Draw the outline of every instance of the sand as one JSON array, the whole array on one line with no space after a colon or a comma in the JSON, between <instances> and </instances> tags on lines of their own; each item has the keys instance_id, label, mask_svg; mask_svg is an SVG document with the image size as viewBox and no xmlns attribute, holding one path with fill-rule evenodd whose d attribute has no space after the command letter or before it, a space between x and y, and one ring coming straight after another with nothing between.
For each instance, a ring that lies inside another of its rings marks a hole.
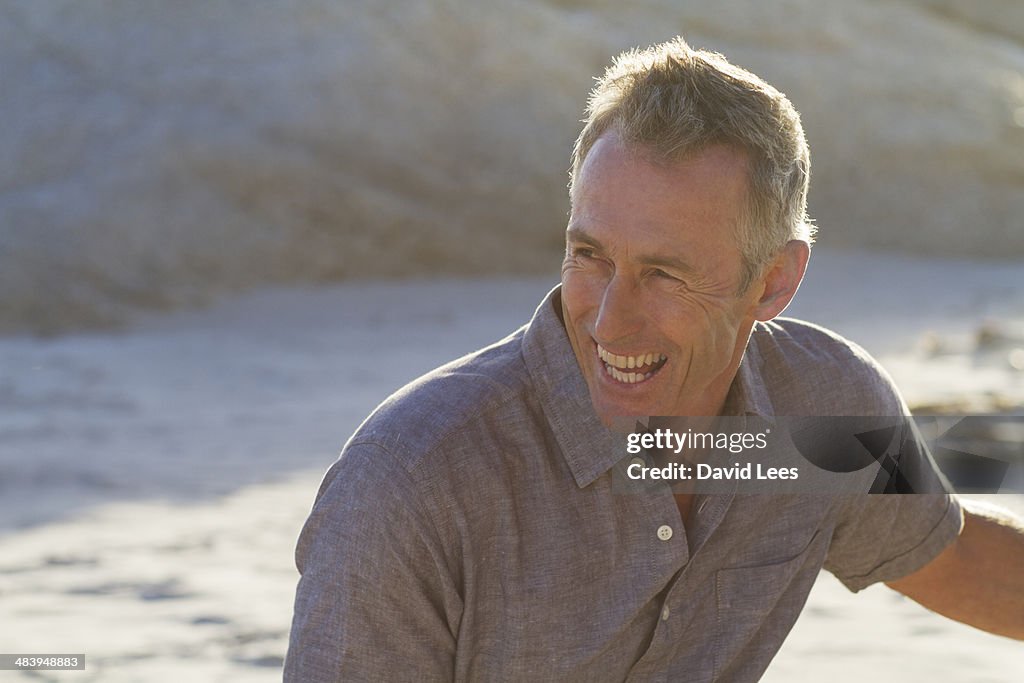
<instances>
[{"instance_id":1,"label":"sand","mask_svg":"<svg viewBox=\"0 0 1024 683\"><path fill-rule=\"evenodd\" d=\"M47 339L0 338L0 652L85 652L86 672L38 674L0 672L0 680L155 681L279 681L297 576L292 559L294 543L320 479L346 438L375 403L418 374L502 336L524 321L555 278L348 284L328 288L264 290L202 311L148 317L119 332ZM881 359L913 403L1024 406L1024 371L1014 368L1015 351L1024 347L1024 266L950 260L923 260L858 252L819 251L790 314L815 320L852 337ZM939 618L880 585L853 596L825 573L765 681L1013 681L1024 668L1024 646ZM997 498L1024 514L1021 495Z\"/></svg>"}]
</instances>

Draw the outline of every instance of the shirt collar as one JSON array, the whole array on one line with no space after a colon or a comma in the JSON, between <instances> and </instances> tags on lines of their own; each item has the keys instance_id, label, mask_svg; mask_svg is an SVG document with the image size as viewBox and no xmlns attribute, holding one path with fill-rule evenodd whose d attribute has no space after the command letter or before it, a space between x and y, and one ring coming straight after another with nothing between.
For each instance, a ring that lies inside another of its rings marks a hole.
<instances>
[{"instance_id":1,"label":"shirt collar","mask_svg":"<svg viewBox=\"0 0 1024 683\"><path fill-rule=\"evenodd\" d=\"M522 349L524 361L536 391L539 402L578 486L582 488L592 483L626 455L626 437L605 427L594 410L587 387L557 309L561 306L561 286L557 285L547 294L537 309L524 334ZM757 350L755 336L752 335L726 400L725 414L771 417L772 405L761 378L762 359Z\"/></svg>"},{"instance_id":2,"label":"shirt collar","mask_svg":"<svg viewBox=\"0 0 1024 683\"><path fill-rule=\"evenodd\" d=\"M560 285L552 289L540 304L524 335L522 350L525 364L537 393L537 397L575 480L581 489L597 479L625 455L625 436L617 434L606 427L594 411L586 384L556 308L561 306Z\"/></svg>"}]
</instances>

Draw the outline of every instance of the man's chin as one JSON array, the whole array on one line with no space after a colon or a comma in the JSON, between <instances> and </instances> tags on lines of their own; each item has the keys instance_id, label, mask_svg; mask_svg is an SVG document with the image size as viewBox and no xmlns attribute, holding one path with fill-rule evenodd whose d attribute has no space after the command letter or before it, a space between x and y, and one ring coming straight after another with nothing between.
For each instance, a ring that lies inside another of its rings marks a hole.
<instances>
[{"instance_id":1,"label":"man's chin","mask_svg":"<svg viewBox=\"0 0 1024 683\"><path fill-rule=\"evenodd\" d=\"M591 401L595 412L603 424L613 431L621 433L630 433L635 431L637 420L642 420L646 423L648 417L659 413L653 413L648 409L640 407L623 406L616 403L595 399L592 394Z\"/></svg>"}]
</instances>

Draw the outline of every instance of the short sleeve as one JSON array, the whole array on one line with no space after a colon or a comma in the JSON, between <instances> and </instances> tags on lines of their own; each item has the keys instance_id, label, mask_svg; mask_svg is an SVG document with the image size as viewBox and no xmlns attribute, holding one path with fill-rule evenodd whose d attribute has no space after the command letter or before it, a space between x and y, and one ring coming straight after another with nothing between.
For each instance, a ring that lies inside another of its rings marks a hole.
<instances>
[{"instance_id":1,"label":"short sleeve","mask_svg":"<svg viewBox=\"0 0 1024 683\"><path fill-rule=\"evenodd\" d=\"M832 573L850 590L856 592L876 582L894 580L915 572L930 562L958 536L963 524L962 510L955 495L947 493L923 494L860 494L848 496L839 506L839 517L824 567Z\"/></svg>"},{"instance_id":2,"label":"short sleeve","mask_svg":"<svg viewBox=\"0 0 1024 683\"><path fill-rule=\"evenodd\" d=\"M879 581L889 581L911 574L931 561L957 537L962 526L962 511L944 476L938 469L906 403L889 374L862 347L825 331L793 326L786 348L791 356L798 341L804 363L819 370L816 376L811 370L801 374L798 408L813 406L811 422L820 429L821 449L832 449L836 443L857 443L859 457L868 452L878 465L863 470L865 479L852 489L864 493L840 494L833 507L833 533L824 566L854 593ZM840 460L849 456L838 449Z\"/></svg>"},{"instance_id":3,"label":"short sleeve","mask_svg":"<svg viewBox=\"0 0 1024 683\"><path fill-rule=\"evenodd\" d=\"M298 682L354 680L452 680L455 641L461 602L439 534L426 509L420 487L394 456L376 444L349 444L339 460L327 473L311 513L299 537L295 559L301 576L296 593L295 607L283 680Z\"/></svg>"}]
</instances>

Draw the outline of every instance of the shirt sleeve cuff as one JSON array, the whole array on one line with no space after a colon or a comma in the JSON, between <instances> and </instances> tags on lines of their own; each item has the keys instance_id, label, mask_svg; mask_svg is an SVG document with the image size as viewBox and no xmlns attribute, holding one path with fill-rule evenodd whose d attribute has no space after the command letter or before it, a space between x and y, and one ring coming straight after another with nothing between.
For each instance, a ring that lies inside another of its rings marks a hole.
<instances>
[{"instance_id":1,"label":"shirt sleeve cuff","mask_svg":"<svg viewBox=\"0 0 1024 683\"><path fill-rule=\"evenodd\" d=\"M875 583L895 580L913 573L930 563L958 537L963 527L963 512L958 499L952 494L947 494L947 504L940 518L925 538L918 545L903 553L882 563L864 575L848 577L838 576L839 580L852 592L857 592Z\"/></svg>"}]
</instances>

